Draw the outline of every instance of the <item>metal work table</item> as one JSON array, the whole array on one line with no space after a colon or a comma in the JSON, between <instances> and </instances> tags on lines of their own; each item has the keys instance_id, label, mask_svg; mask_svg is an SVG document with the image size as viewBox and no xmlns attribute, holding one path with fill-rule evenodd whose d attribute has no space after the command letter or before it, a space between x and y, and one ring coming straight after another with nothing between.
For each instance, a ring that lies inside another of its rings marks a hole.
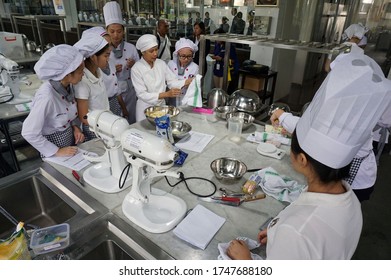
<instances>
[{"instance_id":1,"label":"metal work table","mask_svg":"<svg viewBox=\"0 0 391 280\"><path fill-rule=\"evenodd\" d=\"M139 233L172 257L176 259L188 260L193 259L215 259L220 255L216 244L227 242L237 237L242 236L256 239L259 228L268 218L277 215L286 205L269 196L264 199L251 202L246 202L237 207L201 201L187 190L183 183L173 188L168 185L163 177L153 181L152 186L182 198L186 202L188 210L193 209L196 205L200 204L220 216L225 218L226 222L214 237L205 250L201 250L178 238L171 230L165 233L157 234L148 232L129 221L122 212L122 202L130 190L129 188L114 194L101 192L87 184L81 189L101 203L112 213L127 223ZM248 173L238 181L231 184L225 184L217 180L209 166L214 159L229 156L243 161L249 169L260 168L271 166L281 173L303 183L305 178L294 171L290 163L288 145L283 148L288 152L282 160L265 157L256 152L257 144L251 143L245 140L248 134L263 130L263 127L254 124L243 133L241 141L237 143L231 142L227 137L227 130L226 121L218 119L213 115L204 115L192 113L189 108L183 108L177 120L189 122L194 131L215 135L213 139L201 153L187 151L189 154L183 166L179 168L175 167L169 169L183 172L186 177L199 177L206 178L216 183L217 189L223 187L232 191L238 191L251 174ZM93 140L80 145L81 148L100 154L103 152L103 144L98 140ZM188 183L195 192L210 192L211 186L201 181L189 181ZM145 120L130 126L150 133L155 135L155 127ZM51 163L54 167L75 184L79 184L73 177L70 169ZM172 185L177 180L169 177L168 178ZM265 256L265 248L262 247L260 254Z\"/></svg>"},{"instance_id":2,"label":"metal work table","mask_svg":"<svg viewBox=\"0 0 391 280\"><path fill-rule=\"evenodd\" d=\"M152 30L153 34L156 34L156 26L142 26L130 25L126 24L128 25L124 25L125 31L125 41L128 42L129 31L145 31ZM91 27L100 26L104 28L105 28L105 24L104 23L90 22L78 22L77 25L77 33L79 40L81 37L82 30L81 26L87 26Z\"/></svg>"},{"instance_id":3,"label":"metal work table","mask_svg":"<svg viewBox=\"0 0 391 280\"><path fill-rule=\"evenodd\" d=\"M297 51L299 50L308 52L337 55L350 47L344 44L325 43L315 42L304 42L293 40L286 40L263 37L243 35L233 34L215 34L213 35L201 35L200 46L200 57L205 57L205 40L216 41L220 41L225 42L224 70L223 81L223 88L226 88L227 84L228 63L229 59L230 49L232 43L245 44L252 46L258 45L259 46L274 47L272 48L291 50ZM203 74L204 64L204 60L200 60L199 66L200 74Z\"/></svg>"}]
</instances>

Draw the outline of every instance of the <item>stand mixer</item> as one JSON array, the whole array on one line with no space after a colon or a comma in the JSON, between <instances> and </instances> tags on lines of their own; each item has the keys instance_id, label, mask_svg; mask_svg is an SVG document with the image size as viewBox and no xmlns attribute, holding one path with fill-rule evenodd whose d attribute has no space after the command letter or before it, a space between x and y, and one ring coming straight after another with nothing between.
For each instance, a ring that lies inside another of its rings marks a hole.
<instances>
[{"instance_id":1,"label":"stand mixer","mask_svg":"<svg viewBox=\"0 0 391 280\"><path fill-rule=\"evenodd\" d=\"M126 163L121 146L120 139L121 134L129 127L127 120L108 111L96 110L88 113L88 120L90 128L97 136L97 137L102 139L105 146L105 154L99 157L94 157L86 155L84 157L91 162L99 162L88 168L83 174L83 179L92 186L97 189L107 193L115 193L123 190L131 185L132 180L132 176L126 176L126 178L122 178L124 182L120 182L121 173L125 169ZM119 183L123 184L122 190L119 186Z\"/></svg>"},{"instance_id":2,"label":"stand mixer","mask_svg":"<svg viewBox=\"0 0 391 280\"><path fill-rule=\"evenodd\" d=\"M132 164L133 172L133 181L131 190L126 196L122 205L122 210L126 217L137 225L149 232L156 233L160 233L168 231L174 227L182 220L186 213L187 209L186 203L180 198L156 188L151 188L151 179L161 176L169 176L179 178L180 172L166 171L175 164L174 162L178 155L174 150L172 144L166 140L145 132L132 128L124 132L121 136L121 143L127 161Z\"/></svg>"},{"instance_id":3,"label":"stand mixer","mask_svg":"<svg viewBox=\"0 0 391 280\"><path fill-rule=\"evenodd\" d=\"M3 101L9 104L18 104L30 102L32 98L29 96L21 94L19 86L19 83L24 83L30 86L31 82L21 79L20 78L20 69L17 63L14 61L5 57L4 55L0 54L0 66L1 70L0 77L2 86L0 88L0 101Z\"/></svg>"}]
</instances>

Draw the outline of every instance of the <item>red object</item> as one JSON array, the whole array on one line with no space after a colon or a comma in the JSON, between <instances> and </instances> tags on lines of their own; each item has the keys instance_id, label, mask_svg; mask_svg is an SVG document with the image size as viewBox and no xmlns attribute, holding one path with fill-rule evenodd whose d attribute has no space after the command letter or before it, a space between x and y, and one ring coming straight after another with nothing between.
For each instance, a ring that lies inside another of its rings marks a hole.
<instances>
[{"instance_id":1,"label":"red object","mask_svg":"<svg viewBox=\"0 0 391 280\"><path fill-rule=\"evenodd\" d=\"M72 170L72 174L77 181L83 186L84 186L84 184L80 176L77 172L78 171Z\"/></svg>"},{"instance_id":2,"label":"red object","mask_svg":"<svg viewBox=\"0 0 391 280\"><path fill-rule=\"evenodd\" d=\"M237 197L230 197L224 196L226 197L212 197L212 199L217 200L227 201L234 202L240 202L241 200L241 198Z\"/></svg>"}]
</instances>

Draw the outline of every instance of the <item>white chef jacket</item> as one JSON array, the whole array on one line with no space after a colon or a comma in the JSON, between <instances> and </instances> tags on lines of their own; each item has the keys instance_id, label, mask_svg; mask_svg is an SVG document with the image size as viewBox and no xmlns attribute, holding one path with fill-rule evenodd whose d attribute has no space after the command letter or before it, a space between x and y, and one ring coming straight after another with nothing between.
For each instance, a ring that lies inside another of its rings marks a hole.
<instances>
[{"instance_id":1,"label":"white chef jacket","mask_svg":"<svg viewBox=\"0 0 391 280\"><path fill-rule=\"evenodd\" d=\"M340 194L329 194L309 192L306 189L299 197L299 198L279 213L277 217L268 224L266 255L268 259L325 259L329 260L342 259L350 259L355 251L360 237L363 221L360 203L348 184L344 183L347 192Z\"/></svg>"},{"instance_id":2,"label":"white chef jacket","mask_svg":"<svg viewBox=\"0 0 391 280\"><path fill-rule=\"evenodd\" d=\"M97 70L98 74L98 78L93 75L87 68L84 68L84 74L82 79L79 83L74 86L75 90L75 98L81 99L88 100L88 111L97 110L109 110L109 103L103 78L104 73L98 68Z\"/></svg>"},{"instance_id":3,"label":"white chef jacket","mask_svg":"<svg viewBox=\"0 0 391 280\"><path fill-rule=\"evenodd\" d=\"M178 75L178 65L176 61L175 60L171 60L170 62L169 60L168 66L171 70L177 77L180 80L185 80L189 78L190 77L194 77L198 74L199 68L199 67L196 63L192 62L187 66L185 70L184 75ZM177 106L183 103L180 101L183 99L183 95L186 94L187 88L183 88L182 91L182 95L175 100L177 100L176 104Z\"/></svg>"},{"instance_id":4,"label":"white chef jacket","mask_svg":"<svg viewBox=\"0 0 391 280\"><path fill-rule=\"evenodd\" d=\"M45 138L43 135L48 135L68 129L74 119L78 118L76 102L68 102L63 96L56 92L50 83L47 81L41 85L41 86L36 93L31 106L31 110L28 116L23 123L22 131L21 134L27 141L45 157L49 157L55 154L59 148L54 144Z\"/></svg>"},{"instance_id":5,"label":"white chef jacket","mask_svg":"<svg viewBox=\"0 0 391 280\"><path fill-rule=\"evenodd\" d=\"M120 64L122 65L122 71L116 74L119 82L120 89L122 93L128 91L128 82L132 83L131 82L131 68L127 67L127 59L133 59L136 63L140 58L138 52L135 46L134 45L127 42L124 42L123 54L121 58L115 58L114 53L112 52L110 53L110 57L109 59L110 63L114 64L114 66ZM120 48L120 44L117 48L118 51Z\"/></svg>"},{"instance_id":6,"label":"white chef jacket","mask_svg":"<svg viewBox=\"0 0 391 280\"><path fill-rule=\"evenodd\" d=\"M355 157L358 158L366 157L361 163L358 171L351 185L352 189L365 189L373 186L375 183L377 175L377 168L376 159L373 150L372 144L373 138L369 138L360 149ZM290 133L293 133L297 123L300 118L291 114L285 112L280 116L279 121L280 125Z\"/></svg>"},{"instance_id":7,"label":"white chef jacket","mask_svg":"<svg viewBox=\"0 0 391 280\"><path fill-rule=\"evenodd\" d=\"M102 75L106 90L106 93L109 98L119 95L121 92L119 86L118 78L117 78L115 65L113 61L109 60L108 65L109 63L110 74L108 75L107 76L104 72L103 75Z\"/></svg>"},{"instance_id":8,"label":"white chef jacket","mask_svg":"<svg viewBox=\"0 0 391 280\"><path fill-rule=\"evenodd\" d=\"M166 91L166 87L171 88L181 88L185 85L185 80L178 80L175 74L170 70L165 62L157 58L152 69L150 66L142 57L132 68L132 80L138 99L136 109L136 120L139 121L145 119L144 110L149 107L155 105L165 105L165 99L159 99L159 94Z\"/></svg>"}]
</instances>

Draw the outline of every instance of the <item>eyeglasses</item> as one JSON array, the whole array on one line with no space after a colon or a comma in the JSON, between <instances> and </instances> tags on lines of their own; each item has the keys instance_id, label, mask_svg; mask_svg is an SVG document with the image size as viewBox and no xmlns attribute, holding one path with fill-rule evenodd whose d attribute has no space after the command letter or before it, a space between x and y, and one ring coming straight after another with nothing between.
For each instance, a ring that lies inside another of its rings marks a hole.
<instances>
[{"instance_id":1,"label":"eyeglasses","mask_svg":"<svg viewBox=\"0 0 391 280\"><path fill-rule=\"evenodd\" d=\"M188 59L189 60L193 58L193 56L191 55L186 56L184 55L179 55L179 58L182 59Z\"/></svg>"}]
</instances>

